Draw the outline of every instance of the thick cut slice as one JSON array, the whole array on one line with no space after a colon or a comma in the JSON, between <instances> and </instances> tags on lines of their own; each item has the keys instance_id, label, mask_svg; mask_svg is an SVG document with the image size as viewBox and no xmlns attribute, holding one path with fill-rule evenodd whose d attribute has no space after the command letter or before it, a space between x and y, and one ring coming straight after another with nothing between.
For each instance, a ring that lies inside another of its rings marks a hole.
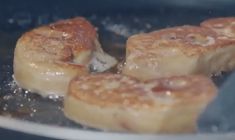
<instances>
[{"instance_id":1,"label":"thick cut slice","mask_svg":"<svg viewBox=\"0 0 235 140\"><path fill-rule=\"evenodd\" d=\"M209 28L214 31L222 38L232 39L235 40L235 17L226 17L222 18L215 18L203 21L201 24L202 28L203 27Z\"/></svg>"},{"instance_id":2,"label":"thick cut slice","mask_svg":"<svg viewBox=\"0 0 235 140\"><path fill-rule=\"evenodd\" d=\"M115 64L116 60L103 52L97 39L97 34L95 29L88 21L83 18L72 18L74 19L63 20L44 26L34 29L22 35L18 41L15 49L14 58L14 77L19 86L33 92L36 92L44 96L54 94L63 96L67 92L67 88L69 81L73 78L78 75L85 75L89 73L89 67L95 67L97 71L103 71L109 68Z\"/></svg>"},{"instance_id":3,"label":"thick cut slice","mask_svg":"<svg viewBox=\"0 0 235 140\"><path fill-rule=\"evenodd\" d=\"M213 31L207 28L200 27L194 26L180 26L178 27L170 28L148 33L141 34L135 35L130 37L127 42L126 57L126 62L124 66L122 71L124 74L132 76L142 80L154 79L154 78L174 76L177 75L200 74L210 75L211 74L216 74L222 71L229 71L235 67L235 41L227 39L221 38Z\"/></svg>"},{"instance_id":4,"label":"thick cut slice","mask_svg":"<svg viewBox=\"0 0 235 140\"><path fill-rule=\"evenodd\" d=\"M64 113L68 118L84 125L100 129L112 131L123 131L143 133L156 133L160 132L165 133L174 133L193 132L196 128L196 121L198 116L205 107L214 97L217 91L213 83L209 78L202 76L179 76L168 78L161 78L161 79L142 82L127 76L115 74L97 74L74 78L69 85L69 91L65 98L64 105Z\"/></svg>"}]
</instances>

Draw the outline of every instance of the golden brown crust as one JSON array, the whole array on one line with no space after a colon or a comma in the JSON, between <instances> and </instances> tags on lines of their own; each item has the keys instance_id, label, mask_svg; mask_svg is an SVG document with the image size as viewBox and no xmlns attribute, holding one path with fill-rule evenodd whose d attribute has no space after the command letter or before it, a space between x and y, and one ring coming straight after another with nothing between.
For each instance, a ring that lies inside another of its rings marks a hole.
<instances>
[{"instance_id":1,"label":"golden brown crust","mask_svg":"<svg viewBox=\"0 0 235 140\"><path fill-rule=\"evenodd\" d=\"M151 105L152 101L148 99L144 100L140 99L141 97L146 95L142 94L145 92L145 89L143 88L141 83L134 79L129 77L115 74L100 74L98 75L92 75L85 77L78 77L72 80L70 83L69 89L68 96L72 96L80 100L84 101L88 103L104 106L111 106L115 104L119 105L120 104L127 105L142 104Z\"/></svg>"},{"instance_id":2,"label":"golden brown crust","mask_svg":"<svg viewBox=\"0 0 235 140\"><path fill-rule=\"evenodd\" d=\"M200 54L209 50L224 46L233 43L235 43L228 40L220 39L218 38L217 34L213 31L209 29L201 27L196 26L184 25L185 26L181 26L163 29L143 34L135 35L129 38L127 42L127 49L129 50L133 48L134 50L139 49L139 50L143 49L152 51L157 47L164 47L177 48L181 50L185 54L189 56Z\"/></svg>"},{"instance_id":3,"label":"golden brown crust","mask_svg":"<svg viewBox=\"0 0 235 140\"><path fill-rule=\"evenodd\" d=\"M209 75L218 73L222 71L228 71L234 68L235 64L230 62L234 61L235 49L235 40L228 39L217 35L217 33L210 29L203 27L192 26L184 25L186 26L181 26L159 30L153 32L134 35L128 38L126 48L126 61L122 71L122 73L131 76L135 77L142 80L147 80L162 77L168 77L176 75L203 74Z\"/></svg>"},{"instance_id":4,"label":"golden brown crust","mask_svg":"<svg viewBox=\"0 0 235 140\"><path fill-rule=\"evenodd\" d=\"M191 103L203 97L208 96L208 97L215 94L216 89L211 81L206 78L202 76L176 76L168 78L163 78L156 80L141 82L133 78L127 76L116 74L97 74L93 75L78 77L74 79L70 83L68 96L72 96L78 99L87 103L104 106L109 106L116 105L125 107L129 107L134 106L138 108L142 108L144 106L149 106L150 108L155 106L155 102L159 99L160 102L156 104L161 104L162 99L162 105L166 105L168 103L163 100L172 100L172 103L183 102Z\"/></svg>"},{"instance_id":5,"label":"golden brown crust","mask_svg":"<svg viewBox=\"0 0 235 140\"><path fill-rule=\"evenodd\" d=\"M14 75L15 79L20 86L33 92L36 92L44 96L51 94L64 95L67 91L67 87L70 80L74 77L78 75L85 75L89 73L89 66L98 67L99 65L100 71L105 70L116 64L116 60L104 52L103 51L98 41L97 36L96 29L85 19L81 17L71 19L61 20L51 24L36 28L22 35L18 41L15 49L14 58ZM98 60L102 61L103 65L102 63L101 67ZM93 61L97 62L93 65Z\"/></svg>"},{"instance_id":6,"label":"golden brown crust","mask_svg":"<svg viewBox=\"0 0 235 140\"><path fill-rule=\"evenodd\" d=\"M204 27L208 28L214 31L220 36L223 36L219 38L230 39L234 40L235 38L235 17L224 17L222 18L214 18L206 20L201 23L201 26Z\"/></svg>"},{"instance_id":7,"label":"golden brown crust","mask_svg":"<svg viewBox=\"0 0 235 140\"><path fill-rule=\"evenodd\" d=\"M25 49L35 51L39 51L43 53L46 53L56 60L71 61L72 61L73 57L86 50L94 50L95 48L95 44L94 44L97 37L96 31L94 27L86 20L83 18L80 17L71 19L65 20L63 20L47 25L34 29L31 31L26 33L19 39L18 43L25 45Z\"/></svg>"},{"instance_id":8,"label":"golden brown crust","mask_svg":"<svg viewBox=\"0 0 235 140\"><path fill-rule=\"evenodd\" d=\"M202 76L193 75L191 76L176 76L169 78L163 78L156 80L141 82L133 78L127 76L115 74L109 74L90 75L76 78L71 81L69 88L69 92L64 101L64 111L66 116L70 119L82 124L95 128L114 131L123 131L143 133L175 133L192 132L196 130L196 121L199 114L205 107L216 95L216 88L210 79Z\"/></svg>"}]
</instances>

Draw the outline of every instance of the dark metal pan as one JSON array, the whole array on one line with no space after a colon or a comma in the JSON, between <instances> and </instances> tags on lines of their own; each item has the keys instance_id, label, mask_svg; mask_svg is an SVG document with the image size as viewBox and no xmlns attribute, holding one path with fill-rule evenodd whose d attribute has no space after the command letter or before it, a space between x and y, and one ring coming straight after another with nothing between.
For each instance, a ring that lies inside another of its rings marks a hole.
<instances>
[{"instance_id":1,"label":"dark metal pan","mask_svg":"<svg viewBox=\"0 0 235 140\"><path fill-rule=\"evenodd\" d=\"M143 32L147 32L158 29L168 27L188 24L193 25L197 25L203 20L214 17L235 16L235 1L231 0L183 0L179 1L161 0L126 0L120 1L102 0L96 1L88 0L84 1L80 0L60 0L34 1L26 0L22 1L12 0L0 1L0 92L0 127L25 133L55 138L73 139L77 138L84 139L161 139L169 140L186 139L234 139L235 135L232 131L214 134L208 133L187 134L177 135L149 135L125 134L106 132L84 127L74 123L65 118L62 112L62 98L43 98L35 94L29 94L28 92L17 87L12 78L12 64L14 48L17 40L22 33L40 25L49 23L56 20L78 16L83 16L90 20L98 29L101 42L103 47L106 51L120 60L123 58L125 50L125 42L128 37L133 34ZM213 79L219 87L230 74L226 73ZM6 130L0 130L1 133L7 134ZM13 137L18 134L12 131Z\"/></svg>"}]
</instances>

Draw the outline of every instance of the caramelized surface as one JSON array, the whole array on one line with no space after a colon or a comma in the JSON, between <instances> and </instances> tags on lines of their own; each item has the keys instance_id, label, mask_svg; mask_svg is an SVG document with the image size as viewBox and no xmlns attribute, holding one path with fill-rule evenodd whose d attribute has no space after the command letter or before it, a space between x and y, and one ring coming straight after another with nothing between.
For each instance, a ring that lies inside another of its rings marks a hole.
<instances>
[{"instance_id":1,"label":"caramelized surface","mask_svg":"<svg viewBox=\"0 0 235 140\"><path fill-rule=\"evenodd\" d=\"M22 36L18 41L15 49L14 56L14 77L19 86L23 88L40 94L44 96L47 96L51 94L55 94L61 96L66 94L69 81L76 76L86 75L86 74L90 73L90 67L92 66L98 72L104 71L108 69L116 64L116 60L112 57L107 54L102 50L101 46L98 41L95 27L92 26L86 19L79 17L71 19L63 20L51 24L36 28L22 35Z\"/></svg>"},{"instance_id":2,"label":"caramelized surface","mask_svg":"<svg viewBox=\"0 0 235 140\"><path fill-rule=\"evenodd\" d=\"M169 28L164 29L148 33L135 35L129 38L127 42L127 55L133 52L128 52L130 51L136 51L139 55L143 54L145 56L149 55L154 54L154 53L159 55L157 48L163 48L165 47L175 49L173 48L179 49L187 55L190 56L205 52L211 49L214 49L218 47L222 47L222 45L226 45L232 43L227 40L219 39L215 32L206 28L205 28L194 26L184 25L186 26L181 26Z\"/></svg>"},{"instance_id":3,"label":"caramelized surface","mask_svg":"<svg viewBox=\"0 0 235 140\"><path fill-rule=\"evenodd\" d=\"M84 101L89 104L104 106L115 106L132 107L143 108L147 107L152 108L155 106L157 108L161 108L161 106L168 105L176 104L179 102L192 103L196 101L199 101L208 96L208 97L212 95L217 91L213 84L210 80L204 77L200 76L183 76L179 77L163 78L158 80L154 80L142 82L130 77L116 74L99 74L97 75L93 75L78 77L72 80L69 87L69 92L68 96L74 97L78 100Z\"/></svg>"},{"instance_id":4,"label":"caramelized surface","mask_svg":"<svg viewBox=\"0 0 235 140\"><path fill-rule=\"evenodd\" d=\"M215 18L206 20L201 23L201 26L209 28L216 32L216 33L222 37L219 38L230 39L235 39L235 17L224 17L222 18Z\"/></svg>"},{"instance_id":5,"label":"caramelized surface","mask_svg":"<svg viewBox=\"0 0 235 140\"><path fill-rule=\"evenodd\" d=\"M64 101L64 111L66 116L70 119L81 124L92 127L104 130L144 133L175 133L192 132L196 130L196 121L198 116L205 107L216 95L216 88L213 83L209 78L195 75L187 76L174 76L170 78L164 78L142 82L127 76L116 74L109 74L101 74L78 77L72 80L70 84L68 93Z\"/></svg>"},{"instance_id":6,"label":"caramelized surface","mask_svg":"<svg viewBox=\"0 0 235 140\"><path fill-rule=\"evenodd\" d=\"M67 20L62 20L55 23L40 27L33 30L24 34L18 42L25 45L25 51L33 52L37 52L37 54L28 54L31 58L37 61L48 61L53 60L70 61L72 62L74 57L78 57L83 51L88 50L95 50L95 41L97 36L95 28L85 19L81 17ZM38 57L39 58L33 58ZM88 58L83 58L86 59Z\"/></svg>"},{"instance_id":7,"label":"caramelized surface","mask_svg":"<svg viewBox=\"0 0 235 140\"><path fill-rule=\"evenodd\" d=\"M143 80L156 79L154 78L177 76L195 74L201 74L208 75L220 73L222 71L229 71L235 67L235 63L233 63L235 48L235 40L233 40L219 36L214 31L204 27L190 26L187 25L170 28L168 28L148 33L134 35L130 37L127 42L126 49L126 61L122 71L122 73Z\"/></svg>"}]
</instances>

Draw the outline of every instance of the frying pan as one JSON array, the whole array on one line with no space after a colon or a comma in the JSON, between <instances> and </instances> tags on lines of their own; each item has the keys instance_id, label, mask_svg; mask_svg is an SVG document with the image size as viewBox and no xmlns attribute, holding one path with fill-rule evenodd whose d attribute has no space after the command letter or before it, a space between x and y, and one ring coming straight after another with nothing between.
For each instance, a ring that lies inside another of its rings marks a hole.
<instances>
[{"instance_id":1,"label":"frying pan","mask_svg":"<svg viewBox=\"0 0 235 140\"><path fill-rule=\"evenodd\" d=\"M167 140L176 139L218 139L235 139L235 133L231 132L226 132L213 134L209 133L186 134L174 135L161 134L157 135L142 135L123 133L105 132L82 126L74 123L65 118L62 112L62 99L57 97L43 98L36 94L30 93L17 87L12 78L12 64L14 48L17 40L21 34L31 29L40 25L45 24L61 19L79 16L84 16L94 24L98 29L99 37L102 45L105 51L122 61L125 51L125 41L130 35L142 32L148 32L157 29L186 24L197 25L203 20L214 17L218 17L235 16L235 1L231 0L182 0L178 1L162 0L119 0L115 1L107 0L101 0L97 1L89 0L84 1L80 0L58 0L36 1L26 0L22 1L14 0L0 1L0 93L0 126L5 129L0 129L0 133L3 138L16 138L18 137L32 139L40 138L45 139L45 137L55 138L74 139L130 139L163 139ZM219 87L229 75L229 73L225 73L220 76L215 77L214 80ZM38 137L24 134L24 133L36 135L44 137Z\"/></svg>"}]
</instances>

